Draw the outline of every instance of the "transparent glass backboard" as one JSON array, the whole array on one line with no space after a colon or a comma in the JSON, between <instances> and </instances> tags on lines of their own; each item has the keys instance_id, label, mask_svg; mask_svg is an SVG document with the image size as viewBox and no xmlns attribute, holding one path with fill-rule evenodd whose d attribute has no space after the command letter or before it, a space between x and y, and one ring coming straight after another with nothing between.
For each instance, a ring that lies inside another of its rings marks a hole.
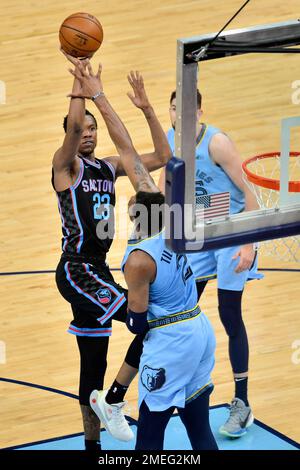
<instances>
[{"instance_id":1,"label":"transparent glass backboard","mask_svg":"<svg viewBox=\"0 0 300 470\"><path fill-rule=\"evenodd\" d=\"M300 192L289 193L289 181L296 177L289 171L289 150L300 151L300 93L297 88L297 80L300 76L298 62L300 49L294 46L300 45L300 21L295 20L285 22L223 32L215 42L210 45L216 33L179 40L177 44L177 75L176 102L177 108L175 150L175 157L167 164L166 179L166 201L169 207L176 208L172 216L166 219L167 232L171 234L168 243L175 252L207 250L284 237L300 234ZM280 204L275 207L231 215L227 213L213 212L214 206L222 196L220 207L226 208L226 193L197 201L195 197L195 183L196 113L197 109L196 94L198 86L204 98L204 122L210 122L229 135L236 144L243 159L265 152L281 151L282 166L280 172ZM203 207L211 205L211 217L204 216L204 211L199 210L199 201Z\"/></svg>"}]
</instances>

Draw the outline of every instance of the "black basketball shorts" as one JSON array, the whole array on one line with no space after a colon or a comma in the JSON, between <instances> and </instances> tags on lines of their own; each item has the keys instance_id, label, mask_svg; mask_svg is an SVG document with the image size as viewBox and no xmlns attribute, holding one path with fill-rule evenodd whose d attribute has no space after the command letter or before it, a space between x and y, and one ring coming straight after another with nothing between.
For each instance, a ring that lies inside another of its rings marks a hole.
<instances>
[{"instance_id":1,"label":"black basketball shorts","mask_svg":"<svg viewBox=\"0 0 300 470\"><path fill-rule=\"evenodd\" d=\"M77 336L84 336L93 337L110 336L112 332L112 318L124 322L126 321L127 309L127 290L115 282L113 277L108 267L105 262L91 263L81 259L69 258L62 256L56 270L56 281L58 289L61 294L71 305L74 319L71 321L68 332Z\"/></svg>"}]
</instances>

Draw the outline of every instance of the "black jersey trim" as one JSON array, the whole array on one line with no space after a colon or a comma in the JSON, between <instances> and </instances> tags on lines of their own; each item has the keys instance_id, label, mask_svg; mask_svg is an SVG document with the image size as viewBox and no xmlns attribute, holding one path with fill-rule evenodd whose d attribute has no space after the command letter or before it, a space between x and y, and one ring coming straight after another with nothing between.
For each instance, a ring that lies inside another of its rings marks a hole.
<instances>
[{"instance_id":1,"label":"black jersey trim","mask_svg":"<svg viewBox=\"0 0 300 470\"><path fill-rule=\"evenodd\" d=\"M87 164L92 166L99 170L101 169L101 161L97 159L97 163L84 157L82 157L80 158L86 162L86 164Z\"/></svg>"},{"instance_id":2,"label":"black jersey trim","mask_svg":"<svg viewBox=\"0 0 300 470\"><path fill-rule=\"evenodd\" d=\"M100 159L96 158L94 162L90 160L85 158L86 157L81 157L86 163L92 166L97 169L101 169L101 165L104 163L108 168L110 171L112 175L114 180L116 179L116 172L114 166L109 162L105 159Z\"/></svg>"}]
</instances>

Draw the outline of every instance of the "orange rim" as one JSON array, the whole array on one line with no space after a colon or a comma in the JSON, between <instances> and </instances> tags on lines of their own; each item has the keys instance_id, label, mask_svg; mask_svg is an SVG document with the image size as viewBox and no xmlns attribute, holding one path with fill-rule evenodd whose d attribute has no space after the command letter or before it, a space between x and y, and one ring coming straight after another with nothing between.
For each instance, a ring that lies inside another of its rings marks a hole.
<instances>
[{"instance_id":1,"label":"orange rim","mask_svg":"<svg viewBox=\"0 0 300 470\"><path fill-rule=\"evenodd\" d=\"M246 160L242 163L242 167L244 172L247 176L248 181L258 186L268 189L279 191L280 189L280 180L276 179L269 178L262 176L256 174L249 170L248 165L253 162L259 160L275 157L280 157L281 152L271 152L252 157ZM289 192L300 192L300 181L289 181ZM300 152L290 152L290 157L296 157L300 156Z\"/></svg>"}]
</instances>

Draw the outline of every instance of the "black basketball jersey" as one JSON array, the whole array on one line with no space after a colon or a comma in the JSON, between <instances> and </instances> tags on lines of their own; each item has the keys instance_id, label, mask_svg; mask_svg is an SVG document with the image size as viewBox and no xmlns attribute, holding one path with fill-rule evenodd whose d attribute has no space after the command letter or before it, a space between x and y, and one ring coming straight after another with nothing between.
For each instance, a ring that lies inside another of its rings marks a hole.
<instances>
[{"instance_id":1,"label":"black basketball jersey","mask_svg":"<svg viewBox=\"0 0 300 470\"><path fill-rule=\"evenodd\" d=\"M56 191L61 219L63 236L62 241L62 249L64 253L76 255L83 255L87 257L98 257L103 259L108 251L113 241L114 227L115 185L115 169L111 164L103 159L97 159L93 162L84 158L80 158L80 169L78 177L74 184L69 188L63 191ZM53 178L52 176L52 183L54 188Z\"/></svg>"}]
</instances>

